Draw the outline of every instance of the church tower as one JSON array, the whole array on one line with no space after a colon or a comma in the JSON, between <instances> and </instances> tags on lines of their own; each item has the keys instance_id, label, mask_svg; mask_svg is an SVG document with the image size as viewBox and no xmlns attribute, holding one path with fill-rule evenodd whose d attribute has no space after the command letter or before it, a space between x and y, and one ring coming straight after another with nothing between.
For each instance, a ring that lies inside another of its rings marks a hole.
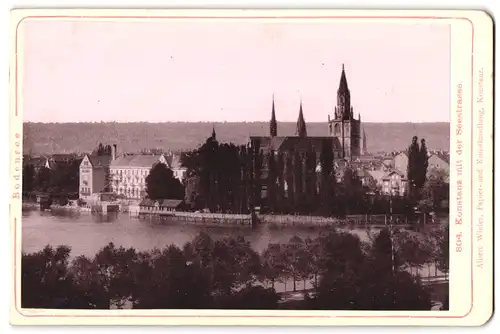
<instances>
[{"instance_id":1,"label":"church tower","mask_svg":"<svg viewBox=\"0 0 500 334\"><path fill-rule=\"evenodd\" d=\"M305 122L303 114L302 102L301 100L300 105L299 114L296 127L296 136L303 137L307 137L306 123Z\"/></svg>"},{"instance_id":2,"label":"church tower","mask_svg":"<svg viewBox=\"0 0 500 334\"><path fill-rule=\"evenodd\" d=\"M342 69L339 87L337 91L337 102L334 113L334 118L329 120L329 135L338 138L342 147L341 156L342 158L351 160L352 159L361 156L361 146L362 142L361 137L361 119L359 114L357 120L355 119L351 102L350 90L349 90L345 72L344 65L342 65Z\"/></svg>"},{"instance_id":3,"label":"church tower","mask_svg":"<svg viewBox=\"0 0 500 334\"><path fill-rule=\"evenodd\" d=\"M277 123L276 119L275 110L274 96L273 94L272 109L272 113L270 123L270 137L276 137L277 135Z\"/></svg>"}]
</instances>

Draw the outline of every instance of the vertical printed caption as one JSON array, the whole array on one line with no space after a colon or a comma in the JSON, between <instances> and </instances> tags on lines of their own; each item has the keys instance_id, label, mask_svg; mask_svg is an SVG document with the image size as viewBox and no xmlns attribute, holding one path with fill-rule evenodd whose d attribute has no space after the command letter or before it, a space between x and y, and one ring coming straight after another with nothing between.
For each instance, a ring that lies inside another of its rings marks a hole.
<instances>
[{"instance_id":1,"label":"vertical printed caption","mask_svg":"<svg viewBox=\"0 0 500 334\"><path fill-rule=\"evenodd\" d=\"M20 133L14 133L14 156L12 161L14 165L13 167L13 171L12 175L14 184L13 187L12 199L21 200L21 178L22 162L21 141L21 137Z\"/></svg>"},{"instance_id":2,"label":"vertical printed caption","mask_svg":"<svg viewBox=\"0 0 500 334\"><path fill-rule=\"evenodd\" d=\"M475 144L476 148L475 167L475 181L477 184L477 192L475 195L476 200L474 206L477 218L474 223L475 239L476 250L475 257L475 264L476 268L482 269L484 265L484 247L483 243L484 219L485 214L484 213L485 206L484 195L484 139L484 116L485 112L484 103L484 71L482 67L478 71L477 81L478 89L477 88L478 95L475 101L477 113L475 128L477 135Z\"/></svg>"},{"instance_id":3,"label":"vertical printed caption","mask_svg":"<svg viewBox=\"0 0 500 334\"><path fill-rule=\"evenodd\" d=\"M457 253L463 253L463 245L462 241L463 235L462 229L463 225L463 150L464 146L463 137L463 98L462 81L456 86L456 122L455 133L456 137L455 144L455 153L457 157L455 168L456 172L455 176L456 176L455 184L456 188L456 214L455 221L456 229L454 245L455 251Z\"/></svg>"}]
</instances>

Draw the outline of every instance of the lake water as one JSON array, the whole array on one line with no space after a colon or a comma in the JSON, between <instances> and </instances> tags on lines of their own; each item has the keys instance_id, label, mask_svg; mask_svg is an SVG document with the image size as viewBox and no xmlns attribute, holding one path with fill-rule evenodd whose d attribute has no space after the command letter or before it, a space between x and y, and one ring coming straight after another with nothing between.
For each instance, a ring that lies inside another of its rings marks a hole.
<instances>
[{"instance_id":1,"label":"lake water","mask_svg":"<svg viewBox=\"0 0 500 334\"><path fill-rule=\"evenodd\" d=\"M288 227L284 228L271 228L265 225L254 229L247 227L211 227L145 219L141 220L129 217L126 213L115 216L98 216L87 213L71 213L67 211L54 212L42 212L35 210L23 210L22 221L22 250L27 253L39 251L48 244L53 246L64 245L71 246L71 257L82 255L91 257L110 242L113 242L116 246L133 247L139 250L150 250L154 248L163 248L172 244L182 247L185 243L190 241L199 233L203 231L209 233L214 239L226 236L236 237L243 236L250 242L255 251L262 253L270 243L287 243L294 235L302 238L318 236L320 232L328 231L328 229ZM368 237L365 229L354 229L350 232L357 234L362 240L367 241Z\"/></svg>"},{"instance_id":2,"label":"lake water","mask_svg":"<svg viewBox=\"0 0 500 334\"><path fill-rule=\"evenodd\" d=\"M28 253L39 251L48 244L52 246L65 245L71 247L71 258L81 255L92 257L102 248L112 241L117 246L132 247L138 250L150 250L156 248L163 248L172 244L182 247L185 243L191 241L200 232L206 232L215 239L227 236L235 237L244 236L246 240L250 242L255 251L262 253L270 243L286 243L294 236L314 238L323 232L327 232L329 228L310 228L289 226L284 228L270 228L267 224L254 229L247 227L210 227L149 219L139 219L131 218L126 214L99 216L88 213L76 213L65 210L46 212L30 209L23 209L22 218L22 251ZM285 283L276 283L275 288L277 292L290 291L292 287L292 281ZM359 236L362 241L368 241L367 231L363 228L347 230ZM433 265L421 268L421 275L425 277L434 274L435 270ZM298 281L296 286L299 291L303 289L303 282ZM312 288L312 281L306 282L306 288Z\"/></svg>"}]
</instances>

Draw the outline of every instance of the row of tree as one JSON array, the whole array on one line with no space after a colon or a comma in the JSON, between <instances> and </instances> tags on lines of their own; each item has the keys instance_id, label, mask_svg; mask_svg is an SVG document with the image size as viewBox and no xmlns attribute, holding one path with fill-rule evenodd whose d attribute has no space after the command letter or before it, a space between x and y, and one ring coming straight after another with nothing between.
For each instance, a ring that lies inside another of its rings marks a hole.
<instances>
[{"instance_id":1,"label":"row of tree","mask_svg":"<svg viewBox=\"0 0 500 334\"><path fill-rule=\"evenodd\" d=\"M327 145L331 142L325 140L321 154L317 155L312 148L305 152L292 151L287 153L271 151L265 154L258 146L236 146L232 144L219 143L213 134L199 149L182 155L182 165L187 168L186 193L186 201L194 209L208 208L211 212L249 212L252 207L260 206L262 210L277 213L319 213L329 215L343 210L352 211L359 211L365 199L362 182L353 170L347 170L344 177L345 183L336 187L336 181L332 148ZM318 160L322 172L317 172Z\"/></svg>"},{"instance_id":2,"label":"row of tree","mask_svg":"<svg viewBox=\"0 0 500 334\"><path fill-rule=\"evenodd\" d=\"M137 309L202 309L206 308L239 309L276 309L282 307L303 309L400 310L429 310L431 306L429 291L422 285L418 277L410 274L407 267L418 268L430 261L436 262L441 270L447 271L448 265L447 247L448 243L446 230L441 230L428 235L430 249L414 242L416 236L398 232L391 238L389 231L383 230L373 237L372 243L364 243L354 234L334 231L314 239L294 237L287 244L270 244L262 254L256 253L244 238L225 238L215 241L206 234L200 234L182 248L170 246L162 250L142 251L109 245L100 250L93 258L81 256L70 262L70 248L63 246L54 249L49 246L36 253L22 255L22 308L89 308L108 309L112 306L122 308L127 302ZM294 289L297 281L312 282L315 292L312 296L293 306L280 306L280 297L274 289L275 282L293 283Z\"/></svg>"},{"instance_id":3,"label":"row of tree","mask_svg":"<svg viewBox=\"0 0 500 334\"><path fill-rule=\"evenodd\" d=\"M428 171L428 156L424 139L420 147L416 136L408 151L409 159L408 168L409 196L390 198L379 193L363 183L356 170L348 166L343 169L343 174L338 183L334 162L333 148L329 146L330 142L325 140L319 153L311 147L304 152L294 151L283 152L270 150L267 154L257 149L260 145L237 146L218 142L213 134L200 148L182 156L182 164L187 168L186 191L186 201L194 210L207 208L211 211L224 212L248 212L252 207L259 206L262 211L289 214L342 215L347 214L388 213L392 204L394 213L411 213L416 206L429 211L439 210L448 196L448 181L441 171ZM434 176L427 181L428 172Z\"/></svg>"},{"instance_id":4,"label":"row of tree","mask_svg":"<svg viewBox=\"0 0 500 334\"><path fill-rule=\"evenodd\" d=\"M78 193L79 185L79 167L82 159L74 159L66 163L61 163L53 168L47 168L46 166L42 166L36 169L34 165L28 163L23 166L22 177L22 189L25 194L34 191L57 193Z\"/></svg>"}]
</instances>

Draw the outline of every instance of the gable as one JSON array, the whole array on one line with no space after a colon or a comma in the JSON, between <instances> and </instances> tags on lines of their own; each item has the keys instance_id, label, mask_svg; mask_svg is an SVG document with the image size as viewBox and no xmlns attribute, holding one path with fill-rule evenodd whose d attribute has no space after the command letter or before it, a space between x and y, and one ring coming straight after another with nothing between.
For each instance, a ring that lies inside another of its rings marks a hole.
<instances>
[{"instance_id":1,"label":"gable","mask_svg":"<svg viewBox=\"0 0 500 334\"><path fill-rule=\"evenodd\" d=\"M91 162L88 156L89 155L85 155L85 156L82 160L81 165L80 163L80 168L84 167L87 168L85 167L89 167L91 166Z\"/></svg>"}]
</instances>

